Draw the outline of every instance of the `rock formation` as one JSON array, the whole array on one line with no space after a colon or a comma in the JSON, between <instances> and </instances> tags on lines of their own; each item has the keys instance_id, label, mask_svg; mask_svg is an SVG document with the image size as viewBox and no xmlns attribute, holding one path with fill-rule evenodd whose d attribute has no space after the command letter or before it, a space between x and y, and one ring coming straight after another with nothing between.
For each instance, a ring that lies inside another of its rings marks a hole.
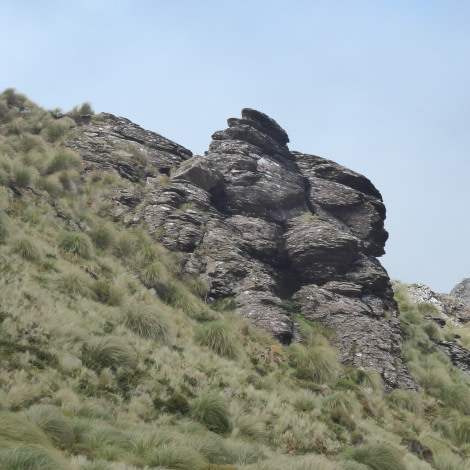
<instances>
[{"instance_id":1,"label":"rock formation","mask_svg":"<svg viewBox=\"0 0 470 470\"><path fill-rule=\"evenodd\" d=\"M433 305L436 313L424 316L429 321L433 321L442 327L449 321L457 328L461 328L470 321L470 306L455 296L454 290L458 293L463 291L454 289L451 295L435 293L428 287L422 284L407 285L407 290L410 301L415 304L426 303ZM465 373L470 375L470 350L455 341L443 340L436 343L439 348L446 354L454 365ZM458 287L463 284L465 280L456 287ZM458 338L458 334L453 335Z\"/></svg>"},{"instance_id":2,"label":"rock formation","mask_svg":"<svg viewBox=\"0 0 470 470\"><path fill-rule=\"evenodd\" d=\"M452 296L459 299L467 305L470 306L470 278L465 278L453 288L450 294Z\"/></svg>"},{"instance_id":3,"label":"rock formation","mask_svg":"<svg viewBox=\"0 0 470 470\"><path fill-rule=\"evenodd\" d=\"M288 135L273 119L253 109L243 109L241 119L229 118L228 128L214 133L209 149L204 156L192 156L191 152L157 134L146 131L124 119L106 115L103 121L92 121L83 125L79 138L70 144L85 159L87 171L99 166L133 182L145 180L145 188L137 190L135 184L116 190L114 214L129 222L144 220L150 232L166 247L184 254L184 273L199 275L207 284L207 300L233 296L237 312L272 333L285 343L301 339L291 314L294 304L304 317L336 329L335 342L340 349L342 361L364 368L372 368L380 371L387 389L413 386L401 361L400 350L402 335L389 277L377 258L382 255L388 235L384 228L385 209L380 193L367 178L326 159L288 150ZM135 148L147 163L135 159Z\"/></svg>"}]
</instances>

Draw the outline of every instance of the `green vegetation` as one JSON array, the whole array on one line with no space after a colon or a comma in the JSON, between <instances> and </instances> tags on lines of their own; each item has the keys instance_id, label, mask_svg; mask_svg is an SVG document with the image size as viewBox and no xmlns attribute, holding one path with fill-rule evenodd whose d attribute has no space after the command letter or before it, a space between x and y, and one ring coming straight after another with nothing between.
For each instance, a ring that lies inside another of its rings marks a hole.
<instances>
[{"instance_id":1,"label":"green vegetation","mask_svg":"<svg viewBox=\"0 0 470 470\"><path fill-rule=\"evenodd\" d=\"M299 327L304 343L286 346L233 313L234 299L218 299L209 305L208 285L196 275L183 276L179 253L171 253L151 238L143 224L129 224L110 213L115 187L128 187L145 195L141 182L125 181L118 175L84 167L81 157L71 149L81 124L96 119L88 103L65 115L44 110L13 90L6 90L0 98L0 469L140 470L173 469L230 470L375 470L470 470L470 378L454 368L437 343L458 333L460 344L470 346L469 328L449 321L443 328L428 318L441 315L431 303L412 304L404 284L394 285L405 339L401 352L419 389L385 393L378 373L338 364L338 351L329 343L335 332L301 318L299 305L288 299L284 303ZM138 148L116 148L116 153L146 166L146 160Z\"/></svg>"}]
</instances>

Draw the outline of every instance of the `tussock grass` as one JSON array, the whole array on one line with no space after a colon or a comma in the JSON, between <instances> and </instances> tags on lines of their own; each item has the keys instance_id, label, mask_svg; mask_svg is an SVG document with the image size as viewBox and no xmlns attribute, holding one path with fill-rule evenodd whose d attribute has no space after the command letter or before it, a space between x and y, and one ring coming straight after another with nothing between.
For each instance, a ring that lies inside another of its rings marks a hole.
<instances>
[{"instance_id":1,"label":"tussock grass","mask_svg":"<svg viewBox=\"0 0 470 470\"><path fill-rule=\"evenodd\" d=\"M48 448L52 446L52 444L50 440L38 426L30 421L24 416L18 413L4 412L0 412L0 448L2 448L16 445L20 443L27 444L33 443L38 446Z\"/></svg>"},{"instance_id":2,"label":"tussock grass","mask_svg":"<svg viewBox=\"0 0 470 470\"><path fill-rule=\"evenodd\" d=\"M69 271L61 274L57 284L59 290L64 293L68 294L72 296L82 296L87 297L91 295L91 289L90 284L88 280L81 272L77 271Z\"/></svg>"},{"instance_id":3,"label":"tussock grass","mask_svg":"<svg viewBox=\"0 0 470 470\"><path fill-rule=\"evenodd\" d=\"M69 419L64 416L59 409L54 406L50 405L37 404L30 407L25 413L26 418L31 422L35 424L46 433L52 441L58 444L66 446L73 444L75 438L72 425Z\"/></svg>"},{"instance_id":4,"label":"tussock grass","mask_svg":"<svg viewBox=\"0 0 470 470\"><path fill-rule=\"evenodd\" d=\"M20 255L23 259L34 262L39 260L41 256L39 251L29 238L23 236L13 241L12 246L12 251L17 254Z\"/></svg>"},{"instance_id":5,"label":"tussock grass","mask_svg":"<svg viewBox=\"0 0 470 470\"><path fill-rule=\"evenodd\" d=\"M141 279L143 283L146 287L151 288L155 286L160 283L168 281L168 274L165 267L162 263L154 261L144 267L140 273Z\"/></svg>"},{"instance_id":6,"label":"tussock grass","mask_svg":"<svg viewBox=\"0 0 470 470\"><path fill-rule=\"evenodd\" d=\"M137 305L128 308L125 310L122 321L124 325L140 336L152 339L162 344L171 344L173 336L172 324L168 314L161 309L158 310L154 307L142 305Z\"/></svg>"},{"instance_id":7,"label":"tussock grass","mask_svg":"<svg viewBox=\"0 0 470 470\"><path fill-rule=\"evenodd\" d=\"M220 320L212 321L200 326L196 334L196 339L201 345L209 347L211 349L219 355L233 359L238 355L238 346L236 338L233 332L233 325L225 319Z\"/></svg>"},{"instance_id":8,"label":"tussock grass","mask_svg":"<svg viewBox=\"0 0 470 470\"><path fill-rule=\"evenodd\" d=\"M329 383L336 379L339 371L338 354L336 350L329 346L311 346L307 347L298 343L293 343L289 348L290 360L293 367L295 367L295 376L300 379L311 381L315 383Z\"/></svg>"},{"instance_id":9,"label":"tussock grass","mask_svg":"<svg viewBox=\"0 0 470 470\"><path fill-rule=\"evenodd\" d=\"M123 292L119 288L108 281L101 279L96 281L92 284L91 288L97 300L102 303L111 306L117 306L121 305L123 298Z\"/></svg>"},{"instance_id":10,"label":"tussock grass","mask_svg":"<svg viewBox=\"0 0 470 470\"><path fill-rule=\"evenodd\" d=\"M135 353L128 344L121 338L114 336L105 336L101 337L91 337L84 346L82 354L82 361L90 368L94 370L99 371L107 367L115 371L120 367L127 369L131 369L135 367L136 363Z\"/></svg>"},{"instance_id":11,"label":"tussock grass","mask_svg":"<svg viewBox=\"0 0 470 470\"><path fill-rule=\"evenodd\" d=\"M75 125L73 121L69 118L65 117L58 120L51 120L46 121L45 126L41 133L49 143L55 143L67 135L71 127Z\"/></svg>"},{"instance_id":12,"label":"tussock grass","mask_svg":"<svg viewBox=\"0 0 470 470\"><path fill-rule=\"evenodd\" d=\"M64 251L81 257L85 259L90 259L92 255L92 247L88 237L84 234L79 232L62 232L58 237L58 244L60 248Z\"/></svg>"},{"instance_id":13,"label":"tussock grass","mask_svg":"<svg viewBox=\"0 0 470 470\"><path fill-rule=\"evenodd\" d=\"M12 175L13 179L13 183L17 186L21 188L25 188L31 185L33 181L33 172L28 168L24 166L20 165L16 165L13 170L13 174Z\"/></svg>"},{"instance_id":14,"label":"tussock grass","mask_svg":"<svg viewBox=\"0 0 470 470\"><path fill-rule=\"evenodd\" d=\"M464 470L464 462L461 457L449 452L444 453L440 453L434 456L434 463L433 467L437 470Z\"/></svg>"},{"instance_id":15,"label":"tussock grass","mask_svg":"<svg viewBox=\"0 0 470 470\"><path fill-rule=\"evenodd\" d=\"M361 446L348 452L347 455L350 459L366 465L373 470L407 470L407 469L403 461L402 452L391 446L383 443L379 443L375 444L369 444Z\"/></svg>"},{"instance_id":16,"label":"tussock grass","mask_svg":"<svg viewBox=\"0 0 470 470\"><path fill-rule=\"evenodd\" d=\"M269 459L259 464L243 467L243 470L287 470L285 469L294 470L340 470L344 469L334 462L329 461L325 457L317 455L308 455L306 456L280 456Z\"/></svg>"},{"instance_id":17,"label":"tussock grass","mask_svg":"<svg viewBox=\"0 0 470 470\"><path fill-rule=\"evenodd\" d=\"M65 462L58 459L54 452L39 446L32 444L21 444L21 445L6 449L0 449L0 468L3 470L63 470Z\"/></svg>"},{"instance_id":18,"label":"tussock grass","mask_svg":"<svg viewBox=\"0 0 470 470\"><path fill-rule=\"evenodd\" d=\"M345 411L350 414L356 414L358 411L358 404L353 394L346 392L335 392L335 393L328 395L321 400L321 406L323 410L329 413L336 409L341 409Z\"/></svg>"},{"instance_id":19,"label":"tussock grass","mask_svg":"<svg viewBox=\"0 0 470 470\"><path fill-rule=\"evenodd\" d=\"M67 147L81 130L75 126L85 123L76 107L76 122L66 117L56 119L12 91L0 97L0 406L0 468L69 468L73 470L132 470L147 468L199 468L206 470L346 469L362 470L387 467L380 461L398 462L403 469L424 470L432 467L399 445L403 438L415 438L435 453L435 468L465 468L463 461L470 453L470 418L465 393L468 381L443 355L436 344L441 337L470 344L466 330L449 322L441 329L424 317L439 314L432 305L413 305L404 285L396 287L406 341L401 350L421 392L397 391L385 396L378 373L339 366L336 351L329 343L335 331L304 319L299 305L286 299L285 305L300 329L302 344L282 348L272 336L233 316L234 299L207 299L212 309L202 301L208 289L204 279L188 273L187 257L166 250L146 232L144 225L128 227L109 218L115 187L145 193L141 182L133 183L115 173L82 172L81 158ZM27 238L40 253L37 262L27 263L20 253L12 253L14 239ZM139 145L125 146L118 141L108 143L131 153L128 159L146 166L146 173L152 172ZM90 233L79 233L77 227L91 227ZM391 452L376 451L387 442ZM347 457L357 451L356 458L368 464ZM134 210L144 210L145 201Z\"/></svg>"},{"instance_id":20,"label":"tussock grass","mask_svg":"<svg viewBox=\"0 0 470 470\"><path fill-rule=\"evenodd\" d=\"M457 383L459 384L454 384L444 390L443 398L446 405L451 408L455 409L462 413L466 415L470 415L470 386L462 383Z\"/></svg>"},{"instance_id":21,"label":"tussock grass","mask_svg":"<svg viewBox=\"0 0 470 470\"><path fill-rule=\"evenodd\" d=\"M196 450L188 446L171 444L168 445L164 444L153 451L150 455L146 463L152 467L165 468L179 470L203 470L206 466L206 461Z\"/></svg>"},{"instance_id":22,"label":"tussock grass","mask_svg":"<svg viewBox=\"0 0 470 470\"><path fill-rule=\"evenodd\" d=\"M7 215L2 211L0 209L0 244L5 243L8 237L9 233L9 219Z\"/></svg>"},{"instance_id":23,"label":"tussock grass","mask_svg":"<svg viewBox=\"0 0 470 470\"><path fill-rule=\"evenodd\" d=\"M252 415L247 414L236 417L234 427L234 434L240 433L242 435L249 437L257 442L264 442L266 435L266 428L265 423L261 420L259 415Z\"/></svg>"},{"instance_id":24,"label":"tussock grass","mask_svg":"<svg viewBox=\"0 0 470 470\"><path fill-rule=\"evenodd\" d=\"M385 397L388 402L395 408L409 411L417 415L421 415L423 411L422 401L418 393L414 391L410 390L401 390L393 390L390 394Z\"/></svg>"},{"instance_id":25,"label":"tussock grass","mask_svg":"<svg viewBox=\"0 0 470 470\"><path fill-rule=\"evenodd\" d=\"M115 237L114 232L109 226L102 224L90 232L90 236L96 248L103 249L103 250L112 247L115 241Z\"/></svg>"},{"instance_id":26,"label":"tussock grass","mask_svg":"<svg viewBox=\"0 0 470 470\"><path fill-rule=\"evenodd\" d=\"M221 434L228 432L231 428L230 413L227 402L220 395L213 393L208 393L197 398L191 402L191 414L192 418L202 423L209 430L216 433Z\"/></svg>"}]
</instances>

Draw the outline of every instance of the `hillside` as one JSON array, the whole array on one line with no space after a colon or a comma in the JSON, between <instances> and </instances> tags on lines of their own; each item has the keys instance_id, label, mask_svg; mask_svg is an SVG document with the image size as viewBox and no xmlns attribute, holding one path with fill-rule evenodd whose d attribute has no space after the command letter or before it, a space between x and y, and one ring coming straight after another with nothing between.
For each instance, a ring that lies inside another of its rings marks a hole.
<instances>
[{"instance_id":1,"label":"hillside","mask_svg":"<svg viewBox=\"0 0 470 470\"><path fill-rule=\"evenodd\" d=\"M385 210L379 193L368 179L322 158L287 150L288 135L269 117L248 109L240 120L229 119L229 129L216 133L204 158L123 118L95 113L87 102L69 112L43 110L13 89L0 94L0 469L54 469L305 470L320 469L449 470L470 468L470 382L463 359L470 346L469 309L456 299L398 283L392 284L378 260L388 235L383 228Z\"/></svg>"}]
</instances>

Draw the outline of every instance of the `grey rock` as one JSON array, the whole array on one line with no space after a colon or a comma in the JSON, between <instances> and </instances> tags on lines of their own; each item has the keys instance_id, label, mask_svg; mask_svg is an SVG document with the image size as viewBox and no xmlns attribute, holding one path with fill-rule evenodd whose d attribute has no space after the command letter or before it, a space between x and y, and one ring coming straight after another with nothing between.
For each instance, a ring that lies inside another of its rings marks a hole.
<instances>
[{"instance_id":1,"label":"grey rock","mask_svg":"<svg viewBox=\"0 0 470 470\"><path fill-rule=\"evenodd\" d=\"M388 235L384 228L385 210L380 193L367 178L326 159L288 150L288 134L270 117L258 111L247 108L242 110L242 117L229 119L227 129L216 132L207 152L202 156L192 156L190 151L155 133L146 131L125 119L105 114L104 120L82 123L80 136L69 144L85 159L85 171L112 172L131 184L114 193L115 216L130 222L143 219L150 233L168 249L182 252L183 274L198 274L208 285L207 299L234 298L237 313L270 332L285 343L302 340L299 328L293 321L284 301L293 300L301 304L301 315L336 329L336 341L343 361L362 368L373 368L381 373L387 390L397 387L414 388L400 357L401 329L388 275L376 257L382 255Z\"/></svg>"},{"instance_id":2,"label":"grey rock","mask_svg":"<svg viewBox=\"0 0 470 470\"><path fill-rule=\"evenodd\" d=\"M453 288L450 294L450 295L459 299L465 303L469 306L470 306L470 278L465 278Z\"/></svg>"},{"instance_id":3,"label":"grey rock","mask_svg":"<svg viewBox=\"0 0 470 470\"><path fill-rule=\"evenodd\" d=\"M439 346L449 357L454 365L467 374L470 375L470 351L461 345L455 342L447 341L440 341Z\"/></svg>"}]
</instances>

